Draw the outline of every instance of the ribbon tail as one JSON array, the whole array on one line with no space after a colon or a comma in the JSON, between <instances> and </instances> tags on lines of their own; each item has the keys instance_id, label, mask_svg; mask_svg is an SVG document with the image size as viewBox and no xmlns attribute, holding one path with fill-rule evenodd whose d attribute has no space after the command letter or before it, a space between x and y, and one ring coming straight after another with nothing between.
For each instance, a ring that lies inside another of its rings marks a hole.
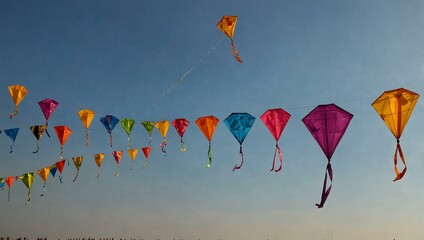
<instances>
[{"instance_id":1,"label":"ribbon tail","mask_svg":"<svg viewBox=\"0 0 424 240\"><path fill-rule=\"evenodd\" d=\"M77 173L74 179L73 178L73 182L75 182L79 174L79 170L77 170Z\"/></svg>"},{"instance_id":2,"label":"ribbon tail","mask_svg":"<svg viewBox=\"0 0 424 240\"><path fill-rule=\"evenodd\" d=\"M231 38L231 46L233 55L238 62L243 63L243 61L242 61L240 56L238 52L235 47L233 40Z\"/></svg>"},{"instance_id":3,"label":"ribbon tail","mask_svg":"<svg viewBox=\"0 0 424 240\"><path fill-rule=\"evenodd\" d=\"M127 150L130 149L130 139L128 135L128 143Z\"/></svg>"},{"instance_id":4,"label":"ribbon tail","mask_svg":"<svg viewBox=\"0 0 424 240\"><path fill-rule=\"evenodd\" d=\"M185 152L186 150L186 146L182 138L181 139L181 152Z\"/></svg>"},{"instance_id":5,"label":"ribbon tail","mask_svg":"<svg viewBox=\"0 0 424 240\"><path fill-rule=\"evenodd\" d=\"M240 169L242 166L244 161L243 158L242 145L240 145L240 150L238 159L238 163L234 166L232 171L234 172L236 170Z\"/></svg>"},{"instance_id":6,"label":"ribbon tail","mask_svg":"<svg viewBox=\"0 0 424 240\"><path fill-rule=\"evenodd\" d=\"M150 134L149 141L149 147L151 147L152 141L152 136Z\"/></svg>"},{"instance_id":7,"label":"ribbon tail","mask_svg":"<svg viewBox=\"0 0 424 240\"><path fill-rule=\"evenodd\" d=\"M44 182L43 187L43 194L42 192L41 196L45 196L44 195L46 191L46 182Z\"/></svg>"},{"instance_id":8,"label":"ribbon tail","mask_svg":"<svg viewBox=\"0 0 424 240\"><path fill-rule=\"evenodd\" d=\"M118 164L117 171L115 174L115 176L119 176L119 170L120 172L119 166Z\"/></svg>"},{"instance_id":9,"label":"ribbon tail","mask_svg":"<svg viewBox=\"0 0 424 240\"><path fill-rule=\"evenodd\" d=\"M19 111L17 106L16 106L14 111L9 115L10 120L11 119L18 114Z\"/></svg>"},{"instance_id":10,"label":"ribbon tail","mask_svg":"<svg viewBox=\"0 0 424 240\"><path fill-rule=\"evenodd\" d=\"M274 156L272 164L272 169L271 167L270 172L274 171L275 167L274 169L275 165L275 161L277 152L277 146L274 153Z\"/></svg>"},{"instance_id":11,"label":"ribbon tail","mask_svg":"<svg viewBox=\"0 0 424 240\"><path fill-rule=\"evenodd\" d=\"M396 178L392 181L397 181L402 179L406 172L407 168L403 153L398 139L397 145L394 157L394 169L396 174ZM398 152L404 166L404 168L400 174L397 165L397 156Z\"/></svg>"},{"instance_id":12,"label":"ribbon tail","mask_svg":"<svg viewBox=\"0 0 424 240\"><path fill-rule=\"evenodd\" d=\"M10 148L10 153L13 153L13 150L14 140Z\"/></svg>"},{"instance_id":13,"label":"ribbon tail","mask_svg":"<svg viewBox=\"0 0 424 240\"><path fill-rule=\"evenodd\" d=\"M110 147L112 147L112 134L110 132Z\"/></svg>"},{"instance_id":14,"label":"ribbon tail","mask_svg":"<svg viewBox=\"0 0 424 240\"><path fill-rule=\"evenodd\" d=\"M36 144L37 150L33 152L33 154L38 153L39 149L39 141L37 140Z\"/></svg>"},{"instance_id":15,"label":"ribbon tail","mask_svg":"<svg viewBox=\"0 0 424 240\"><path fill-rule=\"evenodd\" d=\"M30 189L28 192L28 198L26 204L26 205L29 204L30 200L31 202L31 198Z\"/></svg>"},{"instance_id":16,"label":"ribbon tail","mask_svg":"<svg viewBox=\"0 0 424 240\"><path fill-rule=\"evenodd\" d=\"M322 208L324 205L331 191L332 185L333 176L332 171L331 164L330 161L327 165L324 181L323 186L322 194L321 198L321 202L319 204L315 204L318 208ZM331 182L329 187L327 189L327 180L328 176Z\"/></svg>"},{"instance_id":17,"label":"ribbon tail","mask_svg":"<svg viewBox=\"0 0 424 240\"><path fill-rule=\"evenodd\" d=\"M62 180L62 174L59 175L59 180L61 184L63 183Z\"/></svg>"},{"instance_id":18,"label":"ribbon tail","mask_svg":"<svg viewBox=\"0 0 424 240\"><path fill-rule=\"evenodd\" d=\"M8 192L8 201L10 201L10 193L11 191L9 187Z\"/></svg>"},{"instance_id":19,"label":"ribbon tail","mask_svg":"<svg viewBox=\"0 0 424 240\"><path fill-rule=\"evenodd\" d=\"M99 166L97 174L97 178L99 178L100 174L100 168Z\"/></svg>"},{"instance_id":20,"label":"ribbon tail","mask_svg":"<svg viewBox=\"0 0 424 240\"><path fill-rule=\"evenodd\" d=\"M205 166L208 168L210 168L212 163L212 152L211 147L211 143L209 140L209 147L208 151L209 163Z\"/></svg>"},{"instance_id":21,"label":"ribbon tail","mask_svg":"<svg viewBox=\"0 0 424 240\"><path fill-rule=\"evenodd\" d=\"M161 144L160 143L161 150L164 154L166 156L167 155L166 148L166 140L165 138Z\"/></svg>"},{"instance_id":22,"label":"ribbon tail","mask_svg":"<svg viewBox=\"0 0 424 240\"><path fill-rule=\"evenodd\" d=\"M47 128L48 126L48 122L46 122L46 127L45 131L48 137L50 138L50 135Z\"/></svg>"},{"instance_id":23,"label":"ribbon tail","mask_svg":"<svg viewBox=\"0 0 424 240\"><path fill-rule=\"evenodd\" d=\"M280 146L279 148L278 144L277 142L276 149L277 150L278 150L279 159L280 163L280 167L279 168L274 171L277 172L278 172L282 170L283 162L281 151Z\"/></svg>"},{"instance_id":24,"label":"ribbon tail","mask_svg":"<svg viewBox=\"0 0 424 240\"><path fill-rule=\"evenodd\" d=\"M88 146L88 130L86 127L86 149Z\"/></svg>"}]
</instances>

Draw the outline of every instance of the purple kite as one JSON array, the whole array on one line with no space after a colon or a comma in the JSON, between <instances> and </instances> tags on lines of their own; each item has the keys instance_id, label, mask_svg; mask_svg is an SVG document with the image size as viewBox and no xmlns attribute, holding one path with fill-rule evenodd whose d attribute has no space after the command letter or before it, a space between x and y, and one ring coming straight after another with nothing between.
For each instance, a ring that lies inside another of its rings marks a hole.
<instances>
[{"instance_id":1,"label":"purple kite","mask_svg":"<svg viewBox=\"0 0 424 240\"><path fill-rule=\"evenodd\" d=\"M353 116L353 115L334 104L329 104L327 105L320 105L318 106L302 119L303 122L322 149L328 160L324 181L321 199L320 203L315 205L319 208L322 208L331 191L333 175L330 160L339 142L343 136ZM331 183L327 189L327 175L330 179Z\"/></svg>"},{"instance_id":2,"label":"purple kite","mask_svg":"<svg viewBox=\"0 0 424 240\"><path fill-rule=\"evenodd\" d=\"M46 127L45 131L49 138L50 138L50 136L47 130L48 125L48 121L51 115L55 110L59 103L56 101L52 99L47 98L39 102L38 103L43 113L46 120Z\"/></svg>"}]
</instances>

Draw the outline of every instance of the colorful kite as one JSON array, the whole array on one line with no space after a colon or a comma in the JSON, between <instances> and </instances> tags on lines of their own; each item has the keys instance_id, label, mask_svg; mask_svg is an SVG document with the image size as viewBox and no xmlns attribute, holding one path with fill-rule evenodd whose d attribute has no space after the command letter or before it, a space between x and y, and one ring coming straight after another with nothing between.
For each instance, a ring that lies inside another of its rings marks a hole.
<instances>
[{"instance_id":1,"label":"colorful kite","mask_svg":"<svg viewBox=\"0 0 424 240\"><path fill-rule=\"evenodd\" d=\"M5 184L5 179L4 178L0 178L0 187L3 191L4 190Z\"/></svg>"},{"instance_id":2,"label":"colorful kite","mask_svg":"<svg viewBox=\"0 0 424 240\"><path fill-rule=\"evenodd\" d=\"M18 177L16 176L10 176L6 178L6 183L8 187L8 201L10 201L10 194L12 186L15 180L17 180Z\"/></svg>"},{"instance_id":3,"label":"colorful kite","mask_svg":"<svg viewBox=\"0 0 424 240\"><path fill-rule=\"evenodd\" d=\"M98 167L97 178L99 178L100 174L100 169L102 162L104 158L104 154L102 153L97 153L99 154L94 154L94 159L97 166Z\"/></svg>"},{"instance_id":4,"label":"colorful kite","mask_svg":"<svg viewBox=\"0 0 424 240\"><path fill-rule=\"evenodd\" d=\"M132 161L131 171L132 169L133 171L134 161L138 153L138 149L129 149L127 150L129 157L130 155L130 157Z\"/></svg>"},{"instance_id":5,"label":"colorful kite","mask_svg":"<svg viewBox=\"0 0 424 240\"><path fill-rule=\"evenodd\" d=\"M13 151L13 146L15 142L17 135L19 131L19 128L14 128L12 129L5 129L4 131L7 136L12 140L12 144L10 148L10 153L14 152Z\"/></svg>"},{"instance_id":6,"label":"colorful kite","mask_svg":"<svg viewBox=\"0 0 424 240\"><path fill-rule=\"evenodd\" d=\"M276 142L276 149L275 149L273 161L271 171L279 172L282 168L283 162L281 151L278 142L281 135L285 127L291 116L291 115L282 109L280 108L276 108L278 109L270 109L265 112L261 117L262 121L271 133L273 136ZM273 168L275 167L275 162L277 151L278 151L279 158L280 162L280 167L277 169Z\"/></svg>"},{"instance_id":7,"label":"colorful kite","mask_svg":"<svg viewBox=\"0 0 424 240\"><path fill-rule=\"evenodd\" d=\"M77 157L72 157L72 159L77 170L77 172L75 178L74 177L73 182L75 182L79 174L80 169L83 162L83 156L79 156Z\"/></svg>"},{"instance_id":8,"label":"colorful kite","mask_svg":"<svg viewBox=\"0 0 424 240\"><path fill-rule=\"evenodd\" d=\"M239 154L238 163L234 166L232 171L235 171L236 169L240 169L243 164L244 160L243 157L242 144L254 123L255 119L256 118L247 113L231 113L224 121L225 124L230 131L240 144L240 149Z\"/></svg>"},{"instance_id":9,"label":"colorful kite","mask_svg":"<svg viewBox=\"0 0 424 240\"><path fill-rule=\"evenodd\" d=\"M111 115L107 115L104 117L100 118L101 123L102 123L108 132L110 136L110 147L112 147L112 132L117 123L119 123L119 119Z\"/></svg>"},{"instance_id":10,"label":"colorful kite","mask_svg":"<svg viewBox=\"0 0 424 240\"><path fill-rule=\"evenodd\" d=\"M54 165L50 167L51 171L50 171L54 178L56 171L57 170L58 170L60 174L59 175L59 180L61 184L62 182L62 174L65 164L66 160L64 160L66 159L59 161L54 164Z\"/></svg>"},{"instance_id":11,"label":"colorful kite","mask_svg":"<svg viewBox=\"0 0 424 240\"><path fill-rule=\"evenodd\" d=\"M152 139L152 135L153 129L155 125L156 124L152 121L143 121L142 124L148 133L149 135L149 147L151 147Z\"/></svg>"},{"instance_id":12,"label":"colorful kite","mask_svg":"<svg viewBox=\"0 0 424 240\"><path fill-rule=\"evenodd\" d=\"M330 160L339 142L343 136L353 116L352 114L333 104L329 104L327 105L320 105L318 106L302 119L303 122L317 142L323 151L327 158L328 162L325 175L321 199L320 203L315 205L319 208L323 207L327 198L329 195L331 190L332 184L327 188L327 175L332 182L333 174Z\"/></svg>"},{"instance_id":13,"label":"colorful kite","mask_svg":"<svg viewBox=\"0 0 424 240\"><path fill-rule=\"evenodd\" d=\"M120 123L123 128L125 131L128 137L128 144L127 151L130 147L130 134L135 123L136 122L132 119L124 118L126 119L121 120Z\"/></svg>"},{"instance_id":14,"label":"colorful kite","mask_svg":"<svg viewBox=\"0 0 424 240\"><path fill-rule=\"evenodd\" d=\"M77 113L80 118L81 121L85 127L86 131L86 147L88 147L88 129L95 115L95 112L89 109L84 109L82 110L81 110Z\"/></svg>"},{"instance_id":15,"label":"colorful kite","mask_svg":"<svg viewBox=\"0 0 424 240\"><path fill-rule=\"evenodd\" d=\"M64 145L68 139L71 134L72 134L72 130L70 129L66 126L55 126L54 128L59 141L61 145L60 152L60 158L62 161L63 157L63 149Z\"/></svg>"},{"instance_id":16,"label":"colorful kite","mask_svg":"<svg viewBox=\"0 0 424 240\"><path fill-rule=\"evenodd\" d=\"M45 196L44 195L46 191L46 182L47 182L50 171L51 170L50 167L47 167L43 168L37 171L37 173L42 179L44 183L43 186L43 194L42 192L41 196Z\"/></svg>"},{"instance_id":17,"label":"colorful kite","mask_svg":"<svg viewBox=\"0 0 424 240\"><path fill-rule=\"evenodd\" d=\"M15 105L15 109L14 110L10 115L9 117L12 118L16 115L17 115L19 110L18 107L18 106L23 99L26 95L28 91L27 90L24 86L18 85L13 85L8 87L10 94L13 100Z\"/></svg>"},{"instance_id":18,"label":"colorful kite","mask_svg":"<svg viewBox=\"0 0 424 240\"><path fill-rule=\"evenodd\" d=\"M183 137L187 128L189 124L189 122L188 120L184 118L179 118L181 119L174 119L172 122L173 125L179 135L181 139L180 138L181 144L181 152L185 152L186 150L186 146L183 140Z\"/></svg>"},{"instance_id":19,"label":"colorful kite","mask_svg":"<svg viewBox=\"0 0 424 240\"><path fill-rule=\"evenodd\" d=\"M116 171L115 176L119 176L120 161L122 157L123 153L123 151L121 150L117 150L119 151L113 151L112 153L114 157L117 164L117 173Z\"/></svg>"},{"instance_id":20,"label":"colorful kite","mask_svg":"<svg viewBox=\"0 0 424 240\"><path fill-rule=\"evenodd\" d=\"M142 150L146 159L145 158L143 169L147 168L148 164L148 160L150 151L151 150L151 146L146 147L142 148Z\"/></svg>"},{"instance_id":21,"label":"colorful kite","mask_svg":"<svg viewBox=\"0 0 424 240\"><path fill-rule=\"evenodd\" d=\"M372 103L373 107L380 116L395 137L397 141L397 145L396 150L394 156L394 170L396 174L396 178L392 181L400 180L405 175L407 168L403 153L400 144L400 139L404 129L407 123L418 100L419 96L418 94L409 90L403 88L395 89L394 90L386 91L378 98ZM397 165L397 158L398 152L402 161L404 168L400 174Z\"/></svg>"},{"instance_id":22,"label":"colorful kite","mask_svg":"<svg viewBox=\"0 0 424 240\"><path fill-rule=\"evenodd\" d=\"M51 115L55 110L57 107L59 103L56 101L52 99L47 98L39 102L38 103L43 113L46 120L46 130L45 128L46 133L50 139L50 136L47 129L48 127L48 121Z\"/></svg>"},{"instance_id":23,"label":"colorful kite","mask_svg":"<svg viewBox=\"0 0 424 240\"><path fill-rule=\"evenodd\" d=\"M41 138L43 134L47 127L43 125L37 125L35 126L31 126L30 129L32 133L33 133L36 138L36 144L37 150L33 152L33 154L38 153L39 149L39 141Z\"/></svg>"},{"instance_id":24,"label":"colorful kite","mask_svg":"<svg viewBox=\"0 0 424 240\"><path fill-rule=\"evenodd\" d=\"M235 58L238 62L243 63L239 54L234 45L233 38L234 33L237 21L237 16L224 16L216 25L219 30L220 30L231 39L231 44L232 52Z\"/></svg>"},{"instance_id":25,"label":"colorful kite","mask_svg":"<svg viewBox=\"0 0 424 240\"><path fill-rule=\"evenodd\" d=\"M155 125L155 126L161 134L163 138L163 140L160 144L161 149L162 151L165 155L166 157L166 138L167 132L169 128L169 122L165 120L158 122Z\"/></svg>"},{"instance_id":26,"label":"colorful kite","mask_svg":"<svg viewBox=\"0 0 424 240\"><path fill-rule=\"evenodd\" d=\"M26 204L28 204L29 203L31 199L30 190L31 189L34 177L34 173L32 172L27 173L23 174L19 177L28 189L28 198Z\"/></svg>"},{"instance_id":27,"label":"colorful kite","mask_svg":"<svg viewBox=\"0 0 424 240\"><path fill-rule=\"evenodd\" d=\"M212 161L211 141L216 127L217 127L219 121L220 120L213 116L205 116L197 119L196 122L197 125L209 142L209 147L208 151L209 163L205 167L210 168Z\"/></svg>"}]
</instances>

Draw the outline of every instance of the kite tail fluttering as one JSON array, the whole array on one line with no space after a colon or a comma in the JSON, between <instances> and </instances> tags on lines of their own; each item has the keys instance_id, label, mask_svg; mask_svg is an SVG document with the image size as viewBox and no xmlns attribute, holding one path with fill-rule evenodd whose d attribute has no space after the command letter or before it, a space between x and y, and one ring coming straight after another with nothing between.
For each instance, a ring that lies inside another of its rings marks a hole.
<instances>
[{"instance_id":1,"label":"kite tail fluttering","mask_svg":"<svg viewBox=\"0 0 424 240\"><path fill-rule=\"evenodd\" d=\"M212 163L212 154L211 145L211 141L209 141L208 155L209 161L209 163L205 166L208 168L210 168Z\"/></svg>"},{"instance_id":2,"label":"kite tail fluttering","mask_svg":"<svg viewBox=\"0 0 424 240\"><path fill-rule=\"evenodd\" d=\"M322 208L324 206L325 202L331 191L332 186L333 174L330 161L329 159L328 162L325 175L323 186L322 194L321 198L321 202L319 204L315 204L318 208ZM329 187L327 189L327 179L329 178L331 182Z\"/></svg>"},{"instance_id":3,"label":"kite tail fluttering","mask_svg":"<svg viewBox=\"0 0 424 240\"><path fill-rule=\"evenodd\" d=\"M394 156L394 170L396 174L396 178L392 181L396 181L402 179L406 172L407 168L403 153L401 148L399 139L397 139L397 145L396 150ZM397 166L397 158L398 152L404 166L404 169L399 174L399 170Z\"/></svg>"},{"instance_id":4,"label":"kite tail fluttering","mask_svg":"<svg viewBox=\"0 0 424 240\"><path fill-rule=\"evenodd\" d=\"M234 172L236 170L240 169L242 167L244 160L243 158L242 145L240 145L240 149L239 153L238 160L237 164L234 166L232 171Z\"/></svg>"},{"instance_id":5,"label":"kite tail fluttering","mask_svg":"<svg viewBox=\"0 0 424 240\"><path fill-rule=\"evenodd\" d=\"M181 152L186 152L186 146L182 138L181 137L180 143L181 141Z\"/></svg>"},{"instance_id":6,"label":"kite tail fluttering","mask_svg":"<svg viewBox=\"0 0 424 240\"><path fill-rule=\"evenodd\" d=\"M167 152L166 151L166 140L164 139L160 144L161 150L164 154L166 157Z\"/></svg>"},{"instance_id":7,"label":"kite tail fluttering","mask_svg":"<svg viewBox=\"0 0 424 240\"><path fill-rule=\"evenodd\" d=\"M78 177L79 173L79 171L78 169L75 177L74 176L73 182L75 182Z\"/></svg>"},{"instance_id":8,"label":"kite tail fluttering","mask_svg":"<svg viewBox=\"0 0 424 240\"><path fill-rule=\"evenodd\" d=\"M240 56L238 52L235 47L233 40L231 38L231 42L232 52L235 58L238 62L243 63L243 61L242 61Z\"/></svg>"},{"instance_id":9,"label":"kite tail fluttering","mask_svg":"<svg viewBox=\"0 0 424 240\"><path fill-rule=\"evenodd\" d=\"M44 195L46 191L46 182L44 182L43 187L43 193L39 196L44 196Z\"/></svg>"},{"instance_id":10,"label":"kite tail fluttering","mask_svg":"<svg viewBox=\"0 0 424 240\"><path fill-rule=\"evenodd\" d=\"M276 144L276 147L273 160L272 167L270 171L271 172L273 171L278 172L282 170L282 166L283 162L281 150L278 144L278 141ZM275 161L277 153L278 152L279 157L280 165L278 169L275 169Z\"/></svg>"}]
</instances>

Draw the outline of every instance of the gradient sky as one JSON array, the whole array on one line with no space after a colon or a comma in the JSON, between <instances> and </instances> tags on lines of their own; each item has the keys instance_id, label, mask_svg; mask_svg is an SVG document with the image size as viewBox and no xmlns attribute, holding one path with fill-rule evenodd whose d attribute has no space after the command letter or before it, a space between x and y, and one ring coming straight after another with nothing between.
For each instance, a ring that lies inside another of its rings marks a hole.
<instances>
[{"instance_id":1,"label":"gradient sky","mask_svg":"<svg viewBox=\"0 0 424 240\"><path fill-rule=\"evenodd\" d=\"M157 239L288 239L293 240L338 239L349 240L424 239L424 210L423 159L424 105L419 101L401 139L409 170L402 180L394 183L393 160L396 144L394 137L370 105L383 91L403 87L421 93L424 89L424 2L387 0L342 1L332 0L314 1L86 1L71 1L0 1L0 129L20 127L13 154L9 154L10 140L3 133L0 137L0 176L18 175L50 165L59 160L59 142L53 132L53 125L67 125L74 131L64 148L66 158L85 156L79 177L74 184L75 166L65 166L62 185L57 178L49 178L46 196L41 197L43 181L36 175L32 190L32 201L25 207L27 190L20 180L12 186L11 201L7 202L7 190L0 192L0 236L47 238L103 237ZM132 146L140 148L148 145L148 135L140 123L145 120L160 121L184 117L192 121L185 136L188 151L181 154L178 134L170 127L168 135L168 155L164 158L159 147L161 137L155 129L149 168L141 170L144 157L140 152L132 172L130 158L125 154L122 160L120 177L114 177L116 165L110 151L127 148L126 134L119 125L113 132L114 144L110 149L108 133L98 120L107 113L121 118L134 118L137 123L131 135ZM326 163L324 154L300 120L316 106L333 102L355 115L332 159L334 175L333 189L323 210L313 206L319 201ZM269 172L274 152L274 140L259 118L267 109L280 107L293 114L280 140L285 165L283 171L277 174ZM247 112L258 118L244 143L245 164L238 172L231 171L237 160L238 143L222 122L232 112ZM37 102L47 97L57 100L60 105L48 122L52 137L42 136L39 154L31 154L35 149L35 139L28 127L45 123ZM210 169L206 169L208 142L195 124L197 117L213 114L221 120L212 142L214 162ZM214 26L224 14L239 16L234 38L235 44L244 62L240 64L232 57L229 39ZM8 117L14 108L6 86L22 83L30 92L20 105L20 113L10 121ZM94 109L96 116L90 128L90 145L85 149L85 130L76 113L84 108ZM101 152L106 154L99 180L92 154ZM162 96L192 65L197 67L170 92Z\"/></svg>"}]
</instances>

